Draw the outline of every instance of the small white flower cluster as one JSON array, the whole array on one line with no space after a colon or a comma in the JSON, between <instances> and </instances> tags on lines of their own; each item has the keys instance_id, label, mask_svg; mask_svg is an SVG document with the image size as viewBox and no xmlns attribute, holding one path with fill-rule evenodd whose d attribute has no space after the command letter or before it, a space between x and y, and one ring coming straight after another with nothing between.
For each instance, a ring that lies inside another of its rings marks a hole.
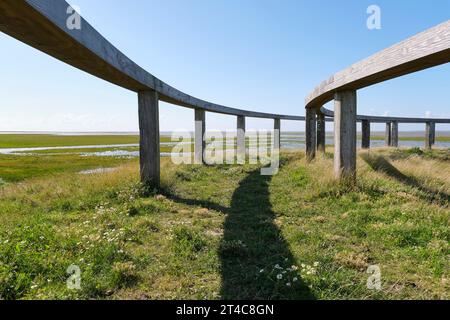
<instances>
[{"instance_id":1,"label":"small white flower cluster","mask_svg":"<svg viewBox=\"0 0 450 320\"><path fill-rule=\"evenodd\" d=\"M114 207L110 207L108 202L99 205L95 207L96 213L93 218L96 219L97 219L98 215L103 216L101 215L109 214L113 214L117 213L117 209Z\"/></svg>"},{"instance_id":2,"label":"small white flower cluster","mask_svg":"<svg viewBox=\"0 0 450 320\"><path fill-rule=\"evenodd\" d=\"M301 266L301 274L304 275L310 276L312 275L316 275L317 273L317 267L319 266L319 262L314 262L312 266L307 264L302 263Z\"/></svg>"},{"instance_id":3,"label":"small white flower cluster","mask_svg":"<svg viewBox=\"0 0 450 320\"><path fill-rule=\"evenodd\" d=\"M273 268L266 271L266 269L260 269L259 274L267 273L269 277L274 278L277 282L282 282L288 287L292 286L299 281L298 275L300 275L306 279L310 278L314 276L318 273L317 269L321 263L318 262L314 262L313 265L310 265L302 263L299 267L295 265L288 267L284 267L277 263ZM285 259L284 263L288 263L288 259Z\"/></svg>"},{"instance_id":4,"label":"small white flower cluster","mask_svg":"<svg viewBox=\"0 0 450 320\"><path fill-rule=\"evenodd\" d=\"M276 264L272 269L268 271L268 276L270 277L275 276L275 278L278 282L282 282L288 287L290 287L294 285L299 280L297 276L298 267L295 265L293 265L289 267L284 267L279 264ZM261 274L265 273L267 271L264 269L262 269L258 272ZM288 263L288 259L285 259L284 263Z\"/></svg>"},{"instance_id":5,"label":"small white flower cluster","mask_svg":"<svg viewBox=\"0 0 450 320\"><path fill-rule=\"evenodd\" d=\"M118 192L117 194L117 198L118 200L123 202L132 201L139 197L139 194L140 192L138 187L134 185L133 185L125 189L124 189Z\"/></svg>"}]
</instances>

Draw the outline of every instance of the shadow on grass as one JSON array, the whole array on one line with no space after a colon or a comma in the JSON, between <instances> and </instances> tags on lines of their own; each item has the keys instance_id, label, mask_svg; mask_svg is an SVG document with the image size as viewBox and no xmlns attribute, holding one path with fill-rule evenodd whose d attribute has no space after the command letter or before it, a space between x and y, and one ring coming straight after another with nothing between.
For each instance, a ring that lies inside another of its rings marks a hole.
<instances>
[{"instance_id":1,"label":"shadow on grass","mask_svg":"<svg viewBox=\"0 0 450 320\"><path fill-rule=\"evenodd\" d=\"M423 193L419 196L426 201L431 202L437 202L442 205L447 205L450 201L450 195L445 193L430 189L425 186L418 180L412 177L408 176L404 174L391 164L385 157L381 156L376 156L365 154L360 156L373 170L384 173L395 179L400 182L405 184L411 187L416 188Z\"/></svg>"},{"instance_id":2,"label":"shadow on grass","mask_svg":"<svg viewBox=\"0 0 450 320\"><path fill-rule=\"evenodd\" d=\"M300 276L297 272L289 272L283 275L283 279L279 280L276 278L278 274L282 274L282 270L276 270L270 274L276 264L286 267L295 264L294 258L285 239L274 222L275 216L269 198L269 190L270 176L261 176L259 169L249 173L247 177L242 180L232 196L231 207L224 223L224 234L220 252L222 268L222 283L221 294L223 299L313 299L314 297L307 286L302 283ZM299 281L292 283L292 277L297 277ZM287 282L291 282L292 287L287 286ZM261 269L265 269L263 273L259 273Z\"/></svg>"},{"instance_id":3,"label":"shadow on grass","mask_svg":"<svg viewBox=\"0 0 450 320\"><path fill-rule=\"evenodd\" d=\"M171 200L190 205L197 205L225 213L226 217L224 224L224 234L219 249L219 256L221 260L221 274L222 278L221 295L222 299L314 299L314 296L302 280L298 271L286 269L296 264L295 260L284 237L274 221L275 217L270 201L269 185L271 177L261 175L259 169L249 173L240 183L238 188L233 192L230 209L208 201L188 199L182 199L173 195L168 195ZM282 269L274 268L278 264ZM276 279L281 274L283 279Z\"/></svg>"}]
</instances>

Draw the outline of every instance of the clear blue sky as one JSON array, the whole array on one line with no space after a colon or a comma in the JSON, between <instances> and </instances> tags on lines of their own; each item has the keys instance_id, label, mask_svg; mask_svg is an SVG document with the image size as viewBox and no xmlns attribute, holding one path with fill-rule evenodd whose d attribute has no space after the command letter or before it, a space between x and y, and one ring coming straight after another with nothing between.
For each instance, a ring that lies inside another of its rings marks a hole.
<instances>
[{"instance_id":1,"label":"clear blue sky","mask_svg":"<svg viewBox=\"0 0 450 320\"><path fill-rule=\"evenodd\" d=\"M80 7L84 17L112 43L149 72L179 89L203 99L234 107L268 112L304 115L304 98L318 83L338 71L384 48L442 22L450 19L450 0L370 0L321 1L317 0L157 0L74 0L69 2ZM136 94L81 72L0 33L0 57L1 65L0 88L0 131L19 130L75 131L137 131L137 99ZM446 64L358 91L359 113L377 115L421 116L450 117L450 101L448 97L450 86L450 65ZM161 103L161 130L193 130L193 111ZM367 6L375 3L382 9L382 30L368 30L366 26ZM234 129L236 119L230 116L207 114L207 129ZM248 128L272 128L272 121L248 119ZM304 122L283 122L282 129L304 131ZM420 125L401 125L400 130L423 129ZM437 130L450 130L450 126L440 125Z\"/></svg>"}]
</instances>

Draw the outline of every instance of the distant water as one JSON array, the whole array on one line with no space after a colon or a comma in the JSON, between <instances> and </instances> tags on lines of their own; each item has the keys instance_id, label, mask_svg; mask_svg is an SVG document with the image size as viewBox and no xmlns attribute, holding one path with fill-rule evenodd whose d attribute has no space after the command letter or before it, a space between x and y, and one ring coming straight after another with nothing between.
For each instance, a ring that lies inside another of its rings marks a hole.
<instances>
[{"instance_id":1,"label":"distant water","mask_svg":"<svg viewBox=\"0 0 450 320\"><path fill-rule=\"evenodd\" d=\"M0 154L14 154L23 155L32 154L37 151L54 150L57 154L57 150L66 149L100 149L115 148L115 150L109 150L93 152L83 152L82 155L89 156L98 156L131 157L135 157L139 156L139 151L124 150L130 147L138 147L138 144L119 144L115 145L97 145L83 146L49 147L23 148L0 148ZM299 149L305 149L305 134L302 132L283 132L281 136L281 147L284 149L294 150ZM405 141L399 140L399 147L424 147L424 141ZM385 140L377 140L371 139L371 147L385 147ZM424 132L403 132L399 135L413 137L424 136ZM442 142L438 141L434 146L442 148L450 148L450 142ZM99 135L111 135L113 134L122 135L137 134L132 132L108 133L94 133ZM326 139L326 145L333 145L333 137L328 135ZM162 142L161 146L173 146L179 142ZM62 133L68 135L91 135L92 133ZM450 132L438 132L436 136L450 136ZM171 132L162 132L161 136L170 136ZM373 136L383 136L384 132L375 133L374 131ZM170 156L172 153L161 153L161 156ZM358 139L357 146L361 147L361 140ZM212 143L218 145L223 144L220 142ZM17 131L12 134L18 134Z\"/></svg>"}]
</instances>

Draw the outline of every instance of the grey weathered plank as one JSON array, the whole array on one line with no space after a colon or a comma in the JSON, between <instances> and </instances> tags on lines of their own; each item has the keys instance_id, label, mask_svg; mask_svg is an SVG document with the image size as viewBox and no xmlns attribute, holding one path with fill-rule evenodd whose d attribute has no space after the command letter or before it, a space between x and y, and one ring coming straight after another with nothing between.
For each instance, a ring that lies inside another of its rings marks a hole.
<instances>
[{"instance_id":1,"label":"grey weathered plank","mask_svg":"<svg viewBox=\"0 0 450 320\"><path fill-rule=\"evenodd\" d=\"M370 148L371 128L370 123L368 120L364 120L360 123L362 123L361 127L362 129L362 144L361 142L362 149L370 149Z\"/></svg>"},{"instance_id":2,"label":"grey weathered plank","mask_svg":"<svg viewBox=\"0 0 450 320\"><path fill-rule=\"evenodd\" d=\"M328 80L324 81L309 94L305 101L307 108L314 108L332 100L335 92L343 90L356 90L381 82L431 67L450 62L450 20L449 20L427 30L375 54L364 60L354 64L348 68L333 75Z\"/></svg>"},{"instance_id":3,"label":"grey weathered plank","mask_svg":"<svg viewBox=\"0 0 450 320\"><path fill-rule=\"evenodd\" d=\"M392 129L392 123L390 122L386 122L385 135L385 146L390 147L392 143L392 132L391 127Z\"/></svg>"},{"instance_id":4,"label":"grey weathered plank","mask_svg":"<svg viewBox=\"0 0 450 320\"><path fill-rule=\"evenodd\" d=\"M249 117L294 120L304 120L303 116L279 115L275 114L249 111L228 107L202 100L182 92L165 83L142 68L116 48L86 21L82 19L81 30L69 30L66 26L67 15L66 11L69 5L63 0L1 0L0 5L0 31L5 33L33 47L73 66L112 83L136 92L149 90L153 90L159 93L160 100L186 107L224 114L245 116Z\"/></svg>"},{"instance_id":5,"label":"grey weathered plank","mask_svg":"<svg viewBox=\"0 0 450 320\"><path fill-rule=\"evenodd\" d=\"M356 124L357 98L356 91L342 91L335 94L334 103L335 101L334 143L334 171L336 179L347 178L354 178L356 175Z\"/></svg>"},{"instance_id":6,"label":"grey weathered plank","mask_svg":"<svg viewBox=\"0 0 450 320\"><path fill-rule=\"evenodd\" d=\"M246 124L245 117L241 116L238 116L237 119L237 160L238 164L244 164L246 160Z\"/></svg>"},{"instance_id":7,"label":"grey weathered plank","mask_svg":"<svg viewBox=\"0 0 450 320\"><path fill-rule=\"evenodd\" d=\"M372 123L383 123L395 121L399 123L425 123L429 122L440 123L450 123L450 119L444 118L418 118L404 117L382 116L375 116L361 115L357 115L357 121L360 122L367 120ZM319 110L329 118L325 121L331 121L334 116L334 112L325 108L326 107L321 107Z\"/></svg>"},{"instance_id":8,"label":"grey weathered plank","mask_svg":"<svg viewBox=\"0 0 450 320\"><path fill-rule=\"evenodd\" d=\"M281 123L280 119L276 119L278 118L274 119L274 131L273 144L274 142L273 148L275 151L279 153L281 146Z\"/></svg>"},{"instance_id":9,"label":"grey weathered plank","mask_svg":"<svg viewBox=\"0 0 450 320\"><path fill-rule=\"evenodd\" d=\"M159 118L158 93L154 91L142 91L138 93L140 140L140 166L141 182L146 185L153 187L159 187L160 181L160 145Z\"/></svg>"},{"instance_id":10,"label":"grey weathered plank","mask_svg":"<svg viewBox=\"0 0 450 320\"><path fill-rule=\"evenodd\" d=\"M318 113L317 111L317 133L316 137L317 141L317 150L322 153L326 152L325 151L326 143L326 128L325 115L319 111Z\"/></svg>"},{"instance_id":11,"label":"grey weathered plank","mask_svg":"<svg viewBox=\"0 0 450 320\"><path fill-rule=\"evenodd\" d=\"M205 163L204 159L205 145L206 147L205 138L206 125L205 116L205 111L200 109L195 109L195 131L194 136L195 134L194 141L194 164L203 164Z\"/></svg>"},{"instance_id":12,"label":"grey weathered plank","mask_svg":"<svg viewBox=\"0 0 450 320\"><path fill-rule=\"evenodd\" d=\"M310 108L306 110L305 133L306 156L308 161L310 161L315 158L316 152L316 112L318 112L314 109Z\"/></svg>"},{"instance_id":13,"label":"grey weathered plank","mask_svg":"<svg viewBox=\"0 0 450 320\"><path fill-rule=\"evenodd\" d=\"M435 143L435 123L433 122L427 122L426 125L426 132L425 147L430 150Z\"/></svg>"},{"instance_id":14,"label":"grey weathered plank","mask_svg":"<svg viewBox=\"0 0 450 320\"><path fill-rule=\"evenodd\" d=\"M399 137L398 130L398 123L397 121L393 121L391 124L391 142L390 146L393 147L397 148L398 146Z\"/></svg>"}]
</instances>

